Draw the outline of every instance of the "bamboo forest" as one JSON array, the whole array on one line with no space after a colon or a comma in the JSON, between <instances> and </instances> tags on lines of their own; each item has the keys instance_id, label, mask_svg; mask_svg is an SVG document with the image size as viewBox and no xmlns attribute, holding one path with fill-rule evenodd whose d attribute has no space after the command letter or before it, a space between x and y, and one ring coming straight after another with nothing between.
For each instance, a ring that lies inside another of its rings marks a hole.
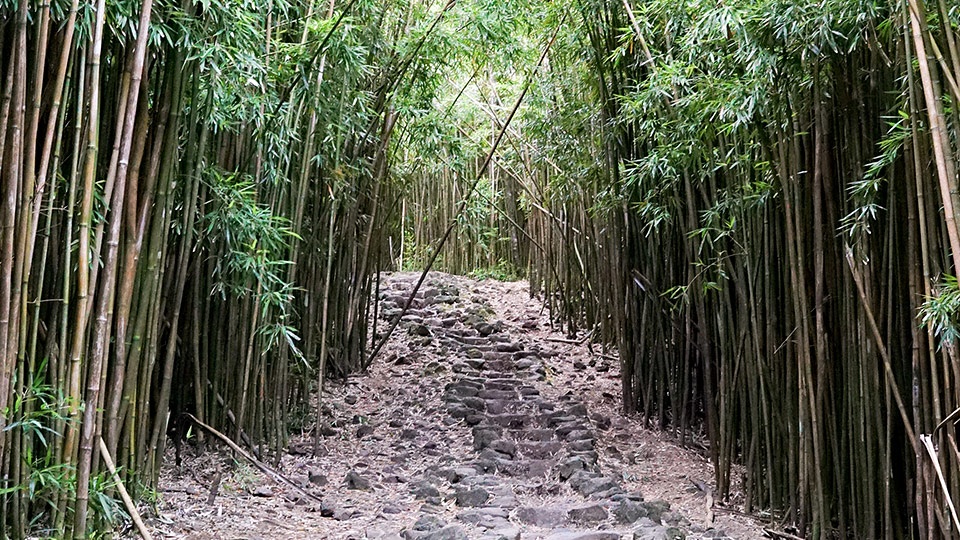
<instances>
[{"instance_id":1,"label":"bamboo forest","mask_svg":"<svg viewBox=\"0 0 960 540\"><path fill-rule=\"evenodd\" d=\"M386 445L419 414L408 408L394 424L332 399L350 390L359 406L388 395L353 385L380 369L401 369L395 343L474 343L477 353L438 355L438 395L500 396L509 378L494 385L479 364L539 368L540 385L559 380L546 349L484 339L501 326L441 321L431 328L424 306L434 275L469 288L520 280L533 317L542 315L554 348L582 345L591 362L572 381L611 380L610 404L618 451L644 454L641 433L655 433L708 467L700 480L676 480L676 491L699 485L698 507L751 520L772 539L960 539L960 175L960 1L935 0L0 0L0 539L163 537L167 474L213 454L276 480L295 474L289 459L329 454L331 413L352 418ZM707 528L644 514L665 536L630 535L625 512L639 504L622 492L591 499L583 486L603 478L608 443L556 442L585 470L569 474L559 453L561 489L601 508L592 533L475 533L465 525L412 526L394 538L707 539ZM534 452L511 416L493 444L477 434L469 451L500 464ZM434 499L458 511L472 506L460 470ZM445 430L502 419L487 398L484 416L455 415L460 397ZM325 487L276 484L327 501L340 479ZM286 533L242 538L378 538L382 536ZM550 402L529 421L565 425ZM602 439L612 418L589 415L591 437ZM505 505L499 523L526 523L524 513ZM422 382L395 379L389 392L414 392ZM344 517L318 511L303 518L321 526ZM349 487L377 493L388 480L369 488L351 471ZM586 524L579 505L560 517ZM544 436L577 439L577 427ZM403 296L388 304L406 271ZM548 389L519 389L522 398Z\"/></svg>"}]
</instances>

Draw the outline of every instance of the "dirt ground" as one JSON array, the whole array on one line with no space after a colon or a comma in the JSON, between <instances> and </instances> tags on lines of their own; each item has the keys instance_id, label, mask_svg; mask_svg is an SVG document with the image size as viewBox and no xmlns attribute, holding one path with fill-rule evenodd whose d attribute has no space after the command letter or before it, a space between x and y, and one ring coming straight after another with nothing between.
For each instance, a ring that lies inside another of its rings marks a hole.
<instances>
[{"instance_id":1,"label":"dirt ground","mask_svg":"<svg viewBox=\"0 0 960 540\"><path fill-rule=\"evenodd\" d=\"M713 471L703 448L680 448L672 435L643 428L640 418L620 415L619 363L614 353L571 340L551 325L539 302L528 295L526 282L477 281L433 272L424 287L427 294L452 296L402 324L369 372L326 385L322 398L327 411L319 455L312 455L313 433L295 435L277 470L298 487L278 483L229 451L208 450L199 455L188 449L179 469L170 455L162 472L157 505L144 509L144 516L156 538L235 539L310 538L352 539L441 538L651 538L666 526L653 522L642 534L610 516L587 525L565 523L540 526L523 519L522 508L583 508L598 505L609 511L627 503L583 497L549 470L541 476L523 477L476 473L493 497L502 494L500 507L471 508L461 499L462 487L436 478L445 474L443 467L477 467L477 440L463 420L452 417L449 389L463 378L468 359L445 344L446 334L471 336L478 321L494 324L503 342L529 352L538 375L523 383L537 391L538 401L551 404L584 403L590 415L597 470L619 482L619 492L641 494L644 501L666 500L686 538L762 538L764 522L738 512L740 497L736 485L730 501L718 501L710 508ZM391 293L399 298L417 275L399 273L385 276L384 314L390 316ZM211 485L220 478L217 496L210 501ZM427 485L439 491L437 498L424 494ZM587 531L608 531L608 536L590 536ZM472 520L495 522L487 529ZM435 520L434 533L423 523Z\"/></svg>"}]
</instances>

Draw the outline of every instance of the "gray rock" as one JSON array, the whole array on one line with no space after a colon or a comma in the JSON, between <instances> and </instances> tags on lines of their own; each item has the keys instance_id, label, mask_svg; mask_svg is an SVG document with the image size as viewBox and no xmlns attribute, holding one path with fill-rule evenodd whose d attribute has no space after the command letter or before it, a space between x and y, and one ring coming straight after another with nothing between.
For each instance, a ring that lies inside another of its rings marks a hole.
<instances>
[{"instance_id":1,"label":"gray rock","mask_svg":"<svg viewBox=\"0 0 960 540\"><path fill-rule=\"evenodd\" d=\"M511 494L504 494L491 498L488 502L489 505L502 508L513 508L517 506L518 502L515 495Z\"/></svg>"},{"instance_id":2,"label":"gray rock","mask_svg":"<svg viewBox=\"0 0 960 540\"><path fill-rule=\"evenodd\" d=\"M457 515L457 520L467 523L476 525L486 520L494 518L504 520L508 518L508 513L505 509L497 507L484 507L463 511Z\"/></svg>"},{"instance_id":3,"label":"gray rock","mask_svg":"<svg viewBox=\"0 0 960 540\"><path fill-rule=\"evenodd\" d=\"M632 524L641 518L648 517L647 509L638 502L627 499L622 499L614 509L613 513L619 523Z\"/></svg>"},{"instance_id":4,"label":"gray rock","mask_svg":"<svg viewBox=\"0 0 960 540\"><path fill-rule=\"evenodd\" d=\"M478 397L464 397L462 400L463 405L477 411L484 411L486 407L486 403L485 400Z\"/></svg>"},{"instance_id":5,"label":"gray rock","mask_svg":"<svg viewBox=\"0 0 960 540\"><path fill-rule=\"evenodd\" d=\"M520 452L522 455L531 459L544 459L552 456L562 450L563 446L560 441L530 441L528 442L522 442L519 447Z\"/></svg>"},{"instance_id":6,"label":"gray rock","mask_svg":"<svg viewBox=\"0 0 960 540\"><path fill-rule=\"evenodd\" d=\"M588 451L592 451L595 447L593 439L588 439L584 440L579 440L569 443L569 448L573 451L583 452Z\"/></svg>"},{"instance_id":7,"label":"gray rock","mask_svg":"<svg viewBox=\"0 0 960 540\"><path fill-rule=\"evenodd\" d=\"M425 481L423 481L416 484L410 492L418 499L427 499L433 497L440 497L440 492L436 487Z\"/></svg>"},{"instance_id":8,"label":"gray rock","mask_svg":"<svg viewBox=\"0 0 960 540\"><path fill-rule=\"evenodd\" d=\"M400 434L400 438L403 440L413 440L418 436L419 432L414 429L403 429Z\"/></svg>"},{"instance_id":9,"label":"gray rock","mask_svg":"<svg viewBox=\"0 0 960 540\"><path fill-rule=\"evenodd\" d=\"M578 490L580 486L589 480L602 477L599 473L587 470L576 470L568 479L569 483L574 489Z\"/></svg>"},{"instance_id":10,"label":"gray rock","mask_svg":"<svg viewBox=\"0 0 960 540\"><path fill-rule=\"evenodd\" d=\"M514 357L517 360L515 365L518 370L526 370L530 368L535 365L536 361L529 359L531 358L523 357L517 358L517 357L516 353ZM517 354L523 354L522 352Z\"/></svg>"},{"instance_id":11,"label":"gray rock","mask_svg":"<svg viewBox=\"0 0 960 540\"><path fill-rule=\"evenodd\" d=\"M478 397L489 400L513 400L518 398L516 390L493 390L485 389L478 392Z\"/></svg>"},{"instance_id":12,"label":"gray rock","mask_svg":"<svg viewBox=\"0 0 960 540\"><path fill-rule=\"evenodd\" d=\"M382 514L393 515L402 513L402 509L396 505L391 503L386 503L382 509Z\"/></svg>"},{"instance_id":13,"label":"gray rock","mask_svg":"<svg viewBox=\"0 0 960 540\"><path fill-rule=\"evenodd\" d=\"M611 499L615 496L620 495L624 493L623 489L618 486L606 490L593 493L589 495L590 499L600 500L604 500Z\"/></svg>"},{"instance_id":14,"label":"gray rock","mask_svg":"<svg viewBox=\"0 0 960 540\"><path fill-rule=\"evenodd\" d=\"M478 426L473 428L474 446L475 450L481 450L489 446L494 441L500 438L503 432L502 428L495 426Z\"/></svg>"},{"instance_id":15,"label":"gray rock","mask_svg":"<svg viewBox=\"0 0 960 540\"><path fill-rule=\"evenodd\" d=\"M653 501L638 503L646 509L648 517L655 523L660 523L662 519L663 514L670 511L670 505L668 502L661 500L655 500Z\"/></svg>"},{"instance_id":16,"label":"gray rock","mask_svg":"<svg viewBox=\"0 0 960 540\"><path fill-rule=\"evenodd\" d=\"M566 522L567 516L562 509L554 507L519 507L516 512L516 518L523 524L549 528L556 527Z\"/></svg>"},{"instance_id":17,"label":"gray rock","mask_svg":"<svg viewBox=\"0 0 960 540\"><path fill-rule=\"evenodd\" d=\"M530 460L516 461L499 464L498 470L507 476L527 478L529 479L548 476L554 464L551 460L532 459Z\"/></svg>"},{"instance_id":18,"label":"gray rock","mask_svg":"<svg viewBox=\"0 0 960 540\"><path fill-rule=\"evenodd\" d=\"M490 399L492 400L486 400L485 404L486 406L486 411L491 414L497 415L502 414L507 410L508 401L504 400Z\"/></svg>"},{"instance_id":19,"label":"gray rock","mask_svg":"<svg viewBox=\"0 0 960 540\"><path fill-rule=\"evenodd\" d=\"M616 532L604 531L556 531L543 538L543 540L621 540L621 534Z\"/></svg>"},{"instance_id":20,"label":"gray rock","mask_svg":"<svg viewBox=\"0 0 960 540\"><path fill-rule=\"evenodd\" d=\"M361 476L356 471L350 470L346 476L345 483L348 489L361 490L370 490L372 486L369 480Z\"/></svg>"},{"instance_id":21,"label":"gray rock","mask_svg":"<svg viewBox=\"0 0 960 540\"><path fill-rule=\"evenodd\" d=\"M597 523L608 518L608 513L606 509L599 504L593 504L575 507L568 510L567 515L571 521L583 523Z\"/></svg>"},{"instance_id":22,"label":"gray rock","mask_svg":"<svg viewBox=\"0 0 960 540\"><path fill-rule=\"evenodd\" d=\"M576 472L585 470L587 467L585 460L580 457L576 456L567 459L562 462L558 469L561 480L565 481L572 478Z\"/></svg>"},{"instance_id":23,"label":"gray rock","mask_svg":"<svg viewBox=\"0 0 960 540\"><path fill-rule=\"evenodd\" d=\"M476 413L473 409L458 404L448 407L448 413L451 417L459 419L465 418Z\"/></svg>"},{"instance_id":24,"label":"gray rock","mask_svg":"<svg viewBox=\"0 0 960 540\"><path fill-rule=\"evenodd\" d=\"M610 490L619 489L618 483L613 479L606 477L600 477L598 478L591 478L586 480L576 487L575 489L584 496L589 496L593 494Z\"/></svg>"},{"instance_id":25,"label":"gray rock","mask_svg":"<svg viewBox=\"0 0 960 540\"><path fill-rule=\"evenodd\" d=\"M462 479L473 477L477 475L477 470L472 467L446 467L437 470L437 475L452 484L460 483Z\"/></svg>"},{"instance_id":26,"label":"gray rock","mask_svg":"<svg viewBox=\"0 0 960 540\"><path fill-rule=\"evenodd\" d=\"M308 471L308 479L310 483L320 486L325 485L329 482L327 476L321 473L317 469L312 469Z\"/></svg>"},{"instance_id":27,"label":"gray rock","mask_svg":"<svg viewBox=\"0 0 960 540\"><path fill-rule=\"evenodd\" d=\"M444 520L437 516L432 514L428 514L421 514L413 526L413 531L428 532L438 530L446 526L447 524Z\"/></svg>"},{"instance_id":28,"label":"gray rock","mask_svg":"<svg viewBox=\"0 0 960 540\"><path fill-rule=\"evenodd\" d=\"M569 434L573 432L588 431L588 427L579 421L570 421L568 420L556 425L556 433L559 438L566 439ZM569 440L579 440L579 437Z\"/></svg>"},{"instance_id":29,"label":"gray rock","mask_svg":"<svg viewBox=\"0 0 960 540\"><path fill-rule=\"evenodd\" d=\"M486 361L481 358L469 358L465 360L467 366L474 370L482 370L485 366Z\"/></svg>"},{"instance_id":30,"label":"gray rock","mask_svg":"<svg viewBox=\"0 0 960 540\"><path fill-rule=\"evenodd\" d=\"M587 416L587 410L586 406L582 403L577 403L567 409L567 413L573 416Z\"/></svg>"},{"instance_id":31,"label":"gray rock","mask_svg":"<svg viewBox=\"0 0 960 540\"><path fill-rule=\"evenodd\" d=\"M502 325L498 320L495 324L491 324L484 322L479 323L473 326L474 328L480 335L485 337L490 335L499 331Z\"/></svg>"},{"instance_id":32,"label":"gray rock","mask_svg":"<svg viewBox=\"0 0 960 540\"><path fill-rule=\"evenodd\" d=\"M469 540L467 533L462 527L455 525L448 525L436 530L428 532L406 531L403 536L408 540Z\"/></svg>"},{"instance_id":33,"label":"gray rock","mask_svg":"<svg viewBox=\"0 0 960 540\"><path fill-rule=\"evenodd\" d=\"M655 526L653 527L645 527L634 531L634 540L685 540L686 536L682 530L674 527Z\"/></svg>"},{"instance_id":34,"label":"gray rock","mask_svg":"<svg viewBox=\"0 0 960 540\"><path fill-rule=\"evenodd\" d=\"M690 521L686 517L675 511L667 511L662 513L661 520L665 525L679 527L690 527Z\"/></svg>"},{"instance_id":35,"label":"gray rock","mask_svg":"<svg viewBox=\"0 0 960 540\"><path fill-rule=\"evenodd\" d=\"M611 427L612 421L610 417L598 412L593 412L590 416L597 428L601 430L606 430Z\"/></svg>"},{"instance_id":36,"label":"gray rock","mask_svg":"<svg viewBox=\"0 0 960 540\"><path fill-rule=\"evenodd\" d=\"M274 494L272 488L269 486L257 486L252 492L253 495L257 497L272 497Z\"/></svg>"},{"instance_id":37,"label":"gray rock","mask_svg":"<svg viewBox=\"0 0 960 540\"><path fill-rule=\"evenodd\" d=\"M516 454L517 450L517 446L515 442L505 439L498 439L490 442L489 448L513 458Z\"/></svg>"},{"instance_id":38,"label":"gray rock","mask_svg":"<svg viewBox=\"0 0 960 540\"><path fill-rule=\"evenodd\" d=\"M498 528L481 537L482 540L521 540L521 533L520 529L510 526L502 528Z\"/></svg>"},{"instance_id":39,"label":"gray rock","mask_svg":"<svg viewBox=\"0 0 960 540\"><path fill-rule=\"evenodd\" d=\"M428 326L420 323L413 323L409 328L409 333L416 335L425 337L431 335L431 332Z\"/></svg>"},{"instance_id":40,"label":"gray rock","mask_svg":"<svg viewBox=\"0 0 960 540\"><path fill-rule=\"evenodd\" d=\"M463 507L478 507L484 504L490 497L490 493L486 489L479 487L468 489L460 489L456 491L455 498L457 505Z\"/></svg>"},{"instance_id":41,"label":"gray rock","mask_svg":"<svg viewBox=\"0 0 960 540\"><path fill-rule=\"evenodd\" d=\"M594 450L590 450L588 451L583 451L571 452L571 455L579 457L583 459L586 464L588 468L594 467L598 463L599 457L598 453Z\"/></svg>"},{"instance_id":42,"label":"gray rock","mask_svg":"<svg viewBox=\"0 0 960 540\"><path fill-rule=\"evenodd\" d=\"M505 343L500 343L496 345L496 350L500 352L506 352L513 353L521 351L521 346L514 342L507 342Z\"/></svg>"},{"instance_id":43,"label":"gray rock","mask_svg":"<svg viewBox=\"0 0 960 540\"><path fill-rule=\"evenodd\" d=\"M484 459L479 459L472 463L472 466L481 472L486 473L495 472L498 468L498 464L496 460Z\"/></svg>"},{"instance_id":44,"label":"gray rock","mask_svg":"<svg viewBox=\"0 0 960 540\"><path fill-rule=\"evenodd\" d=\"M576 429L571 431L566 435L565 439L568 441L573 441L590 440L594 438L592 433L587 430ZM466 401L463 402L466 404Z\"/></svg>"},{"instance_id":45,"label":"gray rock","mask_svg":"<svg viewBox=\"0 0 960 540\"><path fill-rule=\"evenodd\" d=\"M502 414L498 415L491 415L487 418L491 423L506 428L515 429L519 429L527 427L527 424L532 421L531 417L525 414Z\"/></svg>"},{"instance_id":46,"label":"gray rock","mask_svg":"<svg viewBox=\"0 0 960 540\"><path fill-rule=\"evenodd\" d=\"M500 379L493 379L486 381L485 386L486 390L515 391L520 386L522 385L522 381L514 378L504 378Z\"/></svg>"}]
</instances>

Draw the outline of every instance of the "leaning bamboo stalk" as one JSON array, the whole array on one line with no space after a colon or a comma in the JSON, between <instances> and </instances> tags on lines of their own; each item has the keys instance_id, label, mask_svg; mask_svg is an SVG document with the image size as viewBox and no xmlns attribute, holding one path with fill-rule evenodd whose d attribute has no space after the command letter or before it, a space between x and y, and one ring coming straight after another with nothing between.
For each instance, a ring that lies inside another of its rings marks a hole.
<instances>
[{"instance_id":1,"label":"leaning bamboo stalk","mask_svg":"<svg viewBox=\"0 0 960 540\"><path fill-rule=\"evenodd\" d=\"M852 250L847 246L846 251L846 259L857 289L861 303L867 318L869 328L873 339L880 353L887 383L893 396L899 412L908 441L915 452L919 453L919 447L910 418L900 392L892 367L889 353L880 333L866 294L862 277L857 269Z\"/></svg>"},{"instance_id":2,"label":"leaning bamboo stalk","mask_svg":"<svg viewBox=\"0 0 960 540\"><path fill-rule=\"evenodd\" d=\"M101 456L116 484L124 504L128 511L130 516L144 540L152 540L152 536L142 519L133 500L126 489L122 480L119 475L112 458L103 439L98 439Z\"/></svg>"},{"instance_id":3,"label":"leaning bamboo stalk","mask_svg":"<svg viewBox=\"0 0 960 540\"><path fill-rule=\"evenodd\" d=\"M950 511L956 530L960 530L960 518L958 518L957 511L952 498L934 446L930 436L925 434L920 436L920 440L930 458L937 475L941 487L944 493L944 498Z\"/></svg>"},{"instance_id":4,"label":"leaning bamboo stalk","mask_svg":"<svg viewBox=\"0 0 960 540\"><path fill-rule=\"evenodd\" d=\"M550 48L554 42L565 19L564 16L544 48L536 65L528 77L511 111L503 123L503 127L498 134L478 171L472 184L467 191L458 206L455 214L431 253L417 282L414 286L400 313L394 319L380 340L366 358L366 362L371 363L389 339L399 324L403 314L409 310L417 293L457 223L457 218L464 210L483 175L490 163L507 128L514 117L531 85L534 75L542 64Z\"/></svg>"}]
</instances>

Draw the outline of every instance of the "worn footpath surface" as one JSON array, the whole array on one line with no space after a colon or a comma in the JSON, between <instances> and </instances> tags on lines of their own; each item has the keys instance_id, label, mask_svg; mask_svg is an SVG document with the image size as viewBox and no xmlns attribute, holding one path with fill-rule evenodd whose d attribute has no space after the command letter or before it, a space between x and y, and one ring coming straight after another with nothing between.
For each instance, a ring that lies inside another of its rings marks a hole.
<instances>
[{"instance_id":1,"label":"worn footpath surface","mask_svg":"<svg viewBox=\"0 0 960 540\"><path fill-rule=\"evenodd\" d=\"M180 468L170 458L160 481L161 500L147 520L158 537L212 539L305 538L411 540L507 539L594 540L704 538L761 538L762 530L752 519L710 504L711 467L701 453L678 448L664 435L642 429L638 421L618 414L618 360L552 330L539 302L528 297L525 283L483 282L432 272L384 353L368 373L325 389L323 436L317 457L312 454L312 432L293 438L278 468L284 476L324 501L320 504L221 452L187 453ZM397 273L383 276L378 329L398 315L419 274ZM221 478L216 496L211 498L210 485Z\"/></svg>"}]
</instances>

